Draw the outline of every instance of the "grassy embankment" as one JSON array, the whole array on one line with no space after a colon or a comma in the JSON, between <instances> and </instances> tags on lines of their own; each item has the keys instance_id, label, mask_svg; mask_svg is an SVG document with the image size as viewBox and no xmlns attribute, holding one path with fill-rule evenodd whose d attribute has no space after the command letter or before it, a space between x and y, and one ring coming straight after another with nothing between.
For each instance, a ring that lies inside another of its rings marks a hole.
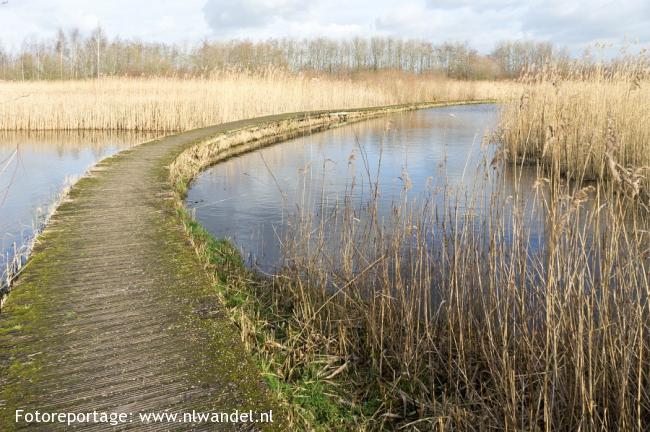
<instances>
[{"instance_id":1,"label":"grassy embankment","mask_svg":"<svg viewBox=\"0 0 650 432\"><path fill-rule=\"evenodd\" d=\"M339 79L325 75L319 77L292 74L270 69L263 73L223 72L207 78L108 78L71 81L0 81L0 133L0 138L10 150L6 155L0 155L0 175L7 175L5 163L21 150L16 146L8 147L16 138L15 132L28 133L38 141L41 136L33 131L88 130L101 130L108 134L127 131L148 131L161 134L217 124L230 121L277 113L319 109L343 109L411 102L439 100L466 100L502 97L509 93L510 83L495 84L454 81L437 77L385 72L362 74L354 79ZM16 257L2 279L11 279L18 262ZM51 139L53 145L69 145L67 137ZM85 141L89 139L82 134L78 137Z\"/></svg>"},{"instance_id":2,"label":"grassy embankment","mask_svg":"<svg viewBox=\"0 0 650 432\"><path fill-rule=\"evenodd\" d=\"M472 213L481 214L479 189L468 196L451 193L444 206L412 206L408 200L396 205L392 217L383 223L358 224L358 220L373 220L374 201L343 208L323 219L297 219L284 251L292 265L273 279L263 279L246 270L236 250L228 242L215 240L184 213L184 223L205 263L215 272L218 287L243 337L264 368L270 383L293 407L291 422L297 429L393 429L406 426L417 430L633 430L642 426L649 413L650 397L645 391L650 373L648 326L649 219L646 210L609 188L593 191L553 180L549 183L540 179L533 197L523 190L508 198L498 190L490 197L484 220L478 224ZM542 248L525 208L538 208L536 221L541 227ZM495 176L489 181L505 184L517 176ZM512 213L503 210L513 202L517 203Z\"/></svg>"},{"instance_id":3,"label":"grassy embankment","mask_svg":"<svg viewBox=\"0 0 650 432\"><path fill-rule=\"evenodd\" d=\"M498 171L485 170L486 183L497 186L484 201L483 190L450 192L442 205L413 205L409 200L397 201L392 216L380 224L374 216L375 204L372 200L356 207L343 206L332 216L297 218L284 252L292 265L272 279L262 279L246 270L234 247L212 238L184 212L182 217L200 255L217 276L217 285L245 340L265 368L270 382L293 406L293 427L323 429L504 430L643 430L650 415L649 306L650 218L643 198L644 158L648 153L647 105L640 96L647 93L647 81L633 79L631 74L603 73L552 84L538 79L528 83L526 94L505 112L502 124L504 150L494 162ZM532 190L522 190L518 175L521 169L536 170L538 176ZM522 159L536 163L536 169L519 165Z\"/></svg>"},{"instance_id":4,"label":"grassy embankment","mask_svg":"<svg viewBox=\"0 0 650 432\"><path fill-rule=\"evenodd\" d=\"M398 203L390 220L357 227L345 207L335 215L342 229L332 232L332 220L301 218L285 252L294 265L273 279L262 279L246 270L233 246L212 238L181 209L181 217L203 261L214 271L216 283L244 339L263 366L273 387L292 404L293 427L375 429L403 427L422 430L642 430L650 413L650 396L646 391L650 376L649 348L648 213L643 200L648 150L647 83L634 67L614 74L603 70L565 80L545 73L527 81L525 94L505 110L502 126L504 149L497 174L486 171L490 183L509 186L515 192L507 197L499 187L490 197L481 224L460 208L476 206L481 190L465 195L451 193L443 206L411 207L408 201ZM217 92L242 88L232 76L217 85L203 81L184 82L198 99L184 96L161 84L157 106L155 92L138 79L129 83L130 104L108 103L118 92L113 88L104 93L107 111L88 103L94 124L182 129L269 112L393 103L409 97L423 100L452 98L450 91L424 94L423 87L379 91L406 85L393 82L376 85L308 79L274 81L274 77L250 78L248 100ZM516 187L520 160L539 162L539 175L532 196ZM76 124L82 117L72 104L66 116L31 115L25 107L27 125ZM303 246L321 243L329 237L337 253L324 246L319 254L307 253ZM543 230L537 239L526 210L535 208ZM127 81L108 80L78 84L42 83L46 86L82 85L92 88ZM360 219L372 219L374 203L363 206ZM474 85L453 87L474 89L473 97L497 96L480 93ZM594 189L581 182L589 179L604 180ZM187 182L176 185L180 198ZM129 111L138 106L142 114Z\"/></svg>"}]
</instances>

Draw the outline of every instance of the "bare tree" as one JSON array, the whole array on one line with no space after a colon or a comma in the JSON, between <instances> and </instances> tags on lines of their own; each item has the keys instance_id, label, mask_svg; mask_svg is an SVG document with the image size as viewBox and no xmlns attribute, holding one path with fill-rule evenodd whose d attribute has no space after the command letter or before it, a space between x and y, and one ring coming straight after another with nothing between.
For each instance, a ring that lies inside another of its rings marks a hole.
<instances>
[{"instance_id":1,"label":"bare tree","mask_svg":"<svg viewBox=\"0 0 650 432\"><path fill-rule=\"evenodd\" d=\"M353 74L363 71L397 70L416 74L433 73L459 79L515 78L524 71L551 61L567 74L570 69L571 59L566 50L558 50L546 42L500 42L490 55L483 55L464 42L447 42L437 45L421 40L404 40L382 37L335 40L324 38L301 40L284 39L255 42L243 40L219 41L204 40L196 45L171 45L160 43L151 43L115 38L109 40L100 26L85 36L77 29L56 32L52 40L46 41L27 39L16 53L0 51L0 63L3 79L62 79L95 78L105 75L155 76L160 75L206 76L218 71L233 69L262 72L272 67L294 72L303 71L333 74Z\"/></svg>"},{"instance_id":2,"label":"bare tree","mask_svg":"<svg viewBox=\"0 0 650 432\"><path fill-rule=\"evenodd\" d=\"M101 51L105 48L107 41L106 37L101 27L102 26L97 26L93 31L88 42L90 43L94 52L95 56L94 68L95 72L95 77L98 78L100 77L101 63Z\"/></svg>"}]
</instances>

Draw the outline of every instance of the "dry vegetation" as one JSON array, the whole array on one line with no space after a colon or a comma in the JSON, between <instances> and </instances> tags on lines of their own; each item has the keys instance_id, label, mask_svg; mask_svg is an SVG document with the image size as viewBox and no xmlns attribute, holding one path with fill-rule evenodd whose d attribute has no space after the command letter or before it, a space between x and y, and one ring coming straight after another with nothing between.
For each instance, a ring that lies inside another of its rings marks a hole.
<instances>
[{"instance_id":1,"label":"dry vegetation","mask_svg":"<svg viewBox=\"0 0 650 432\"><path fill-rule=\"evenodd\" d=\"M215 270L221 291L247 342L263 363L272 385L295 405L291 419L295 428L449 430L647 430L650 413L650 304L650 217L643 201L628 198L648 197L650 161L650 94L647 60L643 55L615 65L559 71L551 65L525 75L519 84L500 82L463 82L421 75L386 72L359 74L354 79L293 74L271 69L263 73L222 72L208 78L105 78L89 81L0 82L0 130L99 129L175 131L281 112L422 102L487 99L516 100L504 107L501 129L503 148L495 171L478 172L496 187L486 201L482 190L449 192L442 206L433 200L414 205L407 199L397 202L388 220L379 221L373 199L356 208L349 198L332 214L315 217L306 211L292 223L294 230L284 243L288 267L273 279L262 279L245 269L235 249L226 242L216 241L186 216L185 224L205 262ZM539 176L531 192L516 186L523 163L538 162ZM198 167L192 167L179 186L181 195Z\"/></svg>"},{"instance_id":2,"label":"dry vegetation","mask_svg":"<svg viewBox=\"0 0 650 432\"><path fill-rule=\"evenodd\" d=\"M236 263L236 253L223 244L211 248L224 275L224 293L247 342L265 362L272 384L297 406L292 419L296 428L351 429L466 430L644 430L650 413L649 313L649 220L647 210L608 189L577 188L558 179L539 179L532 197L527 190L508 197L498 187L488 201L487 211L480 210L481 189L467 194L451 192L442 206L428 200L414 206L408 199L397 202L388 220L378 222L374 200L357 207L350 198L335 213L314 217L308 210L298 217L284 246L290 266L271 281L252 282ZM490 178L498 184L517 180L517 174ZM526 209L536 208L534 220Z\"/></svg>"},{"instance_id":3,"label":"dry vegetation","mask_svg":"<svg viewBox=\"0 0 650 432\"><path fill-rule=\"evenodd\" d=\"M298 211L283 245L288 267L271 279L261 279L244 269L237 253L227 242L214 241L191 220L185 220L201 255L215 268L224 298L249 345L261 360L273 387L292 403L291 420L295 428L366 430L519 430L523 431L582 430L646 430L650 411L650 320L650 213L642 197L646 196L650 130L646 62L639 58L611 67L580 68L562 75L551 66L523 78L524 92L505 108L500 132L504 143L489 169L477 171L493 189L446 191L443 205L433 198L418 201L398 200L387 219L378 218L375 199L358 205L348 196L333 213L315 216L309 209ZM535 171L537 181L525 190L519 174L524 170Z\"/></svg>"},{"instance_id":4,"label":"dry vegetation","mask_svg":"<svg viewBox=\"0 0 650 432\"><path fill-rule=\"evenodd\" d=\"M333 109L384 105L414 102L498 98L504 96L512 85L507 83L463 82L428 76L389 72L360 74L354 79L341 79L325 76L314 77L286 73L278 70L268 70L261 74L226 72L207 78L180 79L176 78L105 78L96 80L68 81L0 82L0 130L102 129L168 131L184 130L221 123L227 121L278 113L320 109Z\"/></svg>"},{"instance_id":5,"label":"dry vegetation","mask_svg":"<svg viewBox=\"0 0 650 432\"><path fill-rule=\"evenodd\" d=\"M650 85L648 78L650 71L650 59L643 53L611 66L601 65L585 70L578 65L561 76L553 65L549 65L536 72L525 75L522 79L526 89L518 101L507 106L503 116L503 142L512 157L526 161L541 161L559 173L578 180L610 179L617 183L632 196L644 195L648 198L648 176L650 170Z\"/></svg>"}]
</instances>

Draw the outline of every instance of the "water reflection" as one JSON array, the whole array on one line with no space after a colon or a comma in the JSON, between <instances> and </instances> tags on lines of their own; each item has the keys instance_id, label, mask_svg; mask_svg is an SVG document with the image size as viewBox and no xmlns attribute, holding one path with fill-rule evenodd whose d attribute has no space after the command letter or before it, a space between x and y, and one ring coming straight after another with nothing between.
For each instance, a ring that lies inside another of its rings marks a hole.
<instances>
[{"instance_id":1,"label":"water reflection","mask_svg":"<svg viewBox=\"0 0 650 432\"><path fill-rule=\"evenodd\" d=\"M76 132L26 132L0 132L0 252L0 287L6 275L7 266L11 263L15 252L23 253L43 217L64 186L83 174L98 161L119 151L154 137L151 133L90 131Z\"/></svg>"},{"instance_id":2,"label":"water reflection","mask_svg":"<svg viewBox=\"0 0 650 432\"><path fill-rule=\"evenodd\" d=\"M280 263L280 242L285 238L287 225L296 211L323 215L339 207L346 198L358 203L368 201L378 185L377 206L380 217L388 215L396 199L400 199L406 186L411 198L434 199L441 204L448 199L447 193L462 185L463 191L479 190L484 198L490 195L492 185L484 178L495 149L483 139L496 125L498 112L495 105L471 105L402 113L296 139L234 158L208 169L198 177L189 191L186 204L195 210L198 220L217 238L230 238L241 249L247 261L265 271L273 271Z\"/></svg>"},{"instance_id":3,"label":"water reflection","mask_svg":"<svg viewBox=\"0 0 650 432\"><path fill-rule=\"evenodd\" d=\"M492 164L497 148L483 139L495 128L498 118L497 107L486 105L453 107L399 114L296 139L228 160L205 171L196 180L189 191L186 204L196 212L197 219L217 238L230 238L241 251L248 264L270 273L283 266L282 242L297 248L289 235L318 243L320 233L304 232L306 228L313 227L333 239L326 248L338 248L345 239L340 227L354 225L361 242L374 240L363 237L372 218L386 224L405 223L404 212L413 211L423 216L418 231L430 246L432 255L453 254L448 244L434 241L447 234L464 233L463 247L470 247L480 254L493 254L496 247L503 255L503 262L519 262L523 269L521 285L533 284L542 274L549 253L570 257L579 271L590 271L593 279L588 285L596 283L601 271L593 262L612 236L637 236L648 232L648 210L642 206L629 207L608 185L597 188L590 183L574 184L557 177L553 183L539 167ZM301 251L291 250L292 256L301 256Z\"/></svg>"}]
</instances>

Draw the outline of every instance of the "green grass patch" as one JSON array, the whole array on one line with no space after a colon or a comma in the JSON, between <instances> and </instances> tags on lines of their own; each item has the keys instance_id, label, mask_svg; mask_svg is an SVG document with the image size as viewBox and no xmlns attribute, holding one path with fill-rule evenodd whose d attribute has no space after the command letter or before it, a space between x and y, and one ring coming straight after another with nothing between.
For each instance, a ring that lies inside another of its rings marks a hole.
<instances>
[{"instance_id":1,"label":"green grass patch","mask_svg":"<svg viewBox=\"0 0 650 432\"><path fill-rule=\"evenodd\" d=\"M292 324L292 311L291 302L283 302L281 307L265 298L265 291L271 281L265 280L247 269L237 249L227 240L216 239L183 207L183 201L189 182L181 180L176 183L176 214L203 264L208 268L214 279L214 288L219 294L233 322L242 330L242 321L246 322L247 348L251 351L266 382L275 395L287 405L291 426L300 430L358 430L359 420L376 405L372 401L365 407L344 403L342 387L319 377L316 364L307 364L292 368L289 374L286 369L287 356L280 347L289 341Z\"/></svg>"}]
</instances>

